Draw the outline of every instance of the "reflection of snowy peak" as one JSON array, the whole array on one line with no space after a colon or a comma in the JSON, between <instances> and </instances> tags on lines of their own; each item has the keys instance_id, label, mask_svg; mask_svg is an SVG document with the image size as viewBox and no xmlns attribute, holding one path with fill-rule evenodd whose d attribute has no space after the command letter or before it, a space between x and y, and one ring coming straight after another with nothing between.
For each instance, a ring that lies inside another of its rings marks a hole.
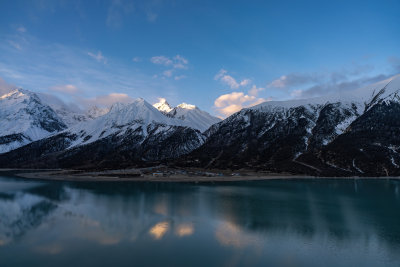
<instances>
[{"instance_id":1,"label":"reflection of snowy peak","mask_svg":"<svg viewBox=\"0 0 400 267\"><path fill-rule=\"evenodd\" d=\"M26 90L21 89L17 89L0 97L0 119L1 123L0 134L0 153L3 153L31 142L37 140L41 139L61 130L66 128L67 126L51 107L43 103L39 97L35 94Z\"/></svg>"},{"instance_id":2,"label":"reflection of snowy peak","mask_svg":"<svg viewBox=\"0 0 400 267\"><path fill-rule=\"evenodd\" d=\"M202 132L208 129L212 125L222 120L212 116L208 113L199 109L196 106L184 103L180 104L176 107L172 108L164 98L161 98L159 103L154 104L153 106L168 116L174 118L184 121L186 125L192 128L200 130Z\"/></svg>"}]
</instances>

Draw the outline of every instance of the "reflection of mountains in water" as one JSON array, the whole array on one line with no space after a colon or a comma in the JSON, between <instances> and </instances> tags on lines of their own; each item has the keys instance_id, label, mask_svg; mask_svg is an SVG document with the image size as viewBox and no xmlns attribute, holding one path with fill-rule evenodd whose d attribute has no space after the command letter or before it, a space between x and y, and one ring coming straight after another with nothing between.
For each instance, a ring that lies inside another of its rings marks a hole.
<instances>
[{"instance_id":1,"label":"reflection of mountains in water","mask_svg":"<svg viewBox=\"0 0 400 267\"><path fill-rule=\"evenodd\" d=\"M168 229L178 228L195 218L203 218L202 222L218 221L227 222L244 231L258 233L281 233L300 236L307 239L328 236L339 242L371 236L396 246L400 246L400 207L399 182L388 180L375 181L371 180L316 180L312 181L278 181L231 183L208 185L202 185L167 183L108 183L93 184L81 183L51 183L13 195L15 196L0 197L0 238L5 237L12 240L37 227L52 213L66 218L93 223L98 229L95 235L104 235L118 239L138 238L153 232L162 237ZM187 228L188 233L195 231L192 226Z\"/></svg>"},{"instance_id":2,"label":"reflection of mountains in water","mask_svg":"<svg viewBox=\"0 0 400 267\"><path fill-rule=\"evenodd\" d=\"M213 194L208 200L208 205L214 214L213 215L234 223L246 231L266 232L271 233L282 232L299 235L309 239L328 236L339 242L358 238L375 236L388 242L396 244L400 247L400 191L400 182L388 180L381 181L373 180L315 180L313 181L271 181L267 183L259 182L249 183L244 187L236 185L227 188L222 186L218 194Z\"/></svg>"}]
</instances>

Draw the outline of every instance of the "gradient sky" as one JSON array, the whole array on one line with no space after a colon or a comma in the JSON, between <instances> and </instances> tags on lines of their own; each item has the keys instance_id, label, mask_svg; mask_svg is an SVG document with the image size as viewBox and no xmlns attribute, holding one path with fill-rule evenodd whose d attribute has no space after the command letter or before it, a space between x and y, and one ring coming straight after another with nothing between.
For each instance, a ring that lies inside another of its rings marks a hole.
<instances>
[{"instance_id":1,"label":"gradient sky","mask_svg":"<svg viewBox=\"0 0 400 267\"><path fill-rule=\"evenodd\" d=\"M157 0L137 1L118 0L110 1L62 1L50 0L34 1L2 0L0 4L0 86L4 92L9 84L35 91L55 94L67 101L88 105L95 103L106 105L115 101L127 101L131 98L142 97L154 104L159 97L165 97L173 106L183 102L194 104L215 115L225 116L241 108L270 99L277 100L311 97L350 89L400 73L400 0L366 1L193 1L184 0L166 1Z\"/></svg>"}]
</instances>

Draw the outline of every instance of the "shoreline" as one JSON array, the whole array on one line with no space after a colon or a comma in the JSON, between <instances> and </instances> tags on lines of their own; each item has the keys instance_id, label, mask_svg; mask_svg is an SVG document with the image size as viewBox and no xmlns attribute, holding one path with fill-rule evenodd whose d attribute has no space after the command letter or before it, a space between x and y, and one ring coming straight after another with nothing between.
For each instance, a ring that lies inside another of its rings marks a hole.
<instances>
[{"instance_id":1,"label":"shoreline","mask_svg":"<svg viewBox=\"0 0 400 267\"><path fill-rule=\"evenodd\" d=\"M295 180L306 179L310 180L321 179L338 179L342 180L355 179L377 179L388 180L392 179L399 180L400 177L359 177L355 176L347 177L325 177L301 175L280 174L270 173L244 172L240 175L205 176L199 175L176 174L165 176L155 176L147 174L142 174L138 175L138 169L125 170L91 171L55 169L51 170L47 169L0 169L0 174L6 174L19 178L36 180L57 181L82 182L192 182L196 183L209 182L228 182L276 180Z\"/></svg>"}]
</instances>

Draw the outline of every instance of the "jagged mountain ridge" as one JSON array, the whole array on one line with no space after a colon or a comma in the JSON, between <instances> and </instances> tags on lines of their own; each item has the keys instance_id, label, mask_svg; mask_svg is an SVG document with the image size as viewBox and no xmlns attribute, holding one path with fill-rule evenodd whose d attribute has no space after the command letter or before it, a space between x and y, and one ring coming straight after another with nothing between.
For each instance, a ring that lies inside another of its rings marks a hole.
<instances>
[{"instance_id":1,"label":"jagged mountain ridge","mask_svg":"<svg viewBox=\"0 0 400 267\"><path fill-rule=\"evenodd\" d=\"M62 129L46 135L38 141L19 149L17 145L12 148L17 150L7 154L5 164L9 165L10 159L14 158L13 166L18 167L20 163L27 164L31 162L34 166L39 159L45 164L54 164L61 166L75 166L85 164L93 167L98 165L96 161L87 162L87 158L103 161L103 166L112 166L120 163L151 161L178 157L189 152L198 147L204 142L204 137L198 129L204 130L210 123L201 119L200 126L192 121L185 119L184 114L178 118L161 112L142 99L137 99L128 104L116 103L109 109L101 109L97 107L93 107L84 114L78 111L83 116L77 121L72 118L77 112L71 112L70 108L61 101L51 95L37 94L24 90L39 101L42 99L49 104L48 109L59 116L60 121L67 120ZM189 105L181 105L174 110L189 108L196 114L204 115L208 118L214 118L207 113L200 110L196 107ZM44 159L51 159L55 154L60 155L60 161L47 161ZM87 151L95 151L99 157L87 154ZM130 155L121 157L125 153ZM31 143L27 142L18 146ZM190 113L189 118L194 117ZM82 157L80 161L75 160Z\"/></svg>"},{"instance_id":2,"label":"jagged mountain ridge","mask_svg":"<svg viewBox=\"0 0 400 267\"><path fill-rule=\"evenodd\" d=\"M16 89L0 97L0 119L1 123L0 136L0 153L4 153L29 143L46 137L55 132L58 132L68 127L54 110L49 106L43 103L39 97L35 94L26 90L20 89Z\"/></svg>"},{"instance_id":3,"label":"jagged mountain ridge","mask_svg":"<svg viewBox=\"0 0 400 267\"><path fill-rule=\"evenodd\" d=\"M82 122L87 122L97 117L105 114L108 110L99 108L95 106L91 107L87 112L82 111L78 106L70 106L66 104L58 98L50 94L38 93L34 93L28 90L19 88L13 90L6 94L0 97L0 119L2 128L0 130L0 153L4 153L22 146L34 141L42 139Z\"/></svg>"},{"instance_id":4,"label":"jagged mountain ridge","mask_svg":"<svg viewBox=\"0 0 400 267\"><path fill-rule=\"evenodd\" d=\"M154 161L175 158L188 153L201 145L204 141L204 137L199 130L193 128L185 121L164 115L143 99L136 99L132 103L126 104L117 103L113 105L108 113L93 120L73 126L57 134L12 151L6 155L10 164L17 166L21 164L32 166L37 165L38 158L44 166L70 167L86 165L88 167L112 167L149 161Z\"/></svg>"},{"instance_id":5,"label":"jagged mountain ridge","mask_svg":"<svg viewBox=\"0 0 400 267\"><path fill-rule=\"evenodd\" d=\"M183 103L180 104L175 107L173 107L167 102L165 98L160 98L159 102L153 105L156 108L164 114L170 117L178 119L184 121L188 125L193 128L200 130L202 132L208 129L212 125L221 121L222 120L211 115L207 112L201 110L194 105Z\"/></svg>"},{"instance_id":6,"label":"jagged mountain ridge","mask_svg":"<svg viewBox=\"0 0 400 267\"><path fill-rule=\"evenodd\" d=\"M380 175L400 175L399 141L397 135L399 127L398 119L400 80L400 74L387 80L347 93L312 99L287 101L276 101L266 102L250 108L244 109L221 122L212 126L205 134L207 139L203 145L178 163L186 166L190 165L202 167L225 168L248 168L281 172L302 173L317 175ZM353 166L353 162L363 161L366 163ZM390 135L384 134L387 129L391 131Z\"/></svg>"},{"instance_id":7,"label":"jagged mountain ridge","mask_svg":"<svg viewBox=\"0 0 400 267\"><path fill-rule=\"evenodd\" d=\"M5 167L54 167L73 168L77 167L96 168L115 168L142 165L165 161L173 165L208 168L238 169L247 168L275 172L284 172L322 176L377 176L400 175L400 122L400 106L399 102L400 74L387 80L348 93L303 100L265 102L251 108L244 109L213 125L205 132L193 129L188 122L179 118L178 111L174 115L162 113L142 99L138 99L131 104L118 104L112 107L110 112L89 123L79 124L51 137L34 142L26 146L0 156L0 166ZM186 105L185 110L193 110L190 105Z\"/></svg>"}]
</instances>

